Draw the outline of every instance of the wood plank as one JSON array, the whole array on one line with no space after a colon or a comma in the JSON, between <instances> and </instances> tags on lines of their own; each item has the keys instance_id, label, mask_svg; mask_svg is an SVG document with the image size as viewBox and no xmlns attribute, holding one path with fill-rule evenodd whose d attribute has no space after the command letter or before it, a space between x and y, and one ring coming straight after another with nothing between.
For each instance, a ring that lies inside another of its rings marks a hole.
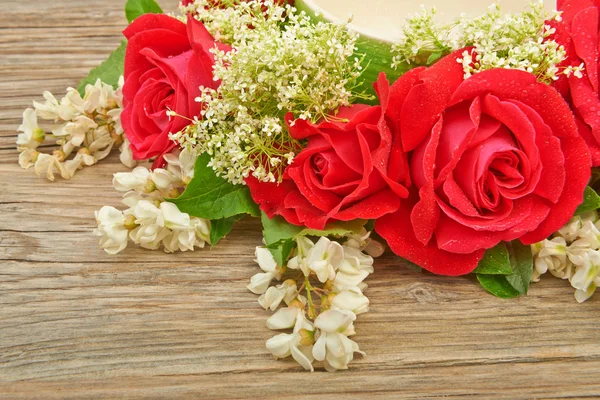
<instances>
[{"instance_id":1,"label":"wood plank","mask_svg":"<svg viewBox=\"0 0 600 400\"><path fill-rule=\"evenodd\" d=\"M82 171L74 180L50 183L17 166L14 145L21 112L46 89L61 95L67 86L72 86L119 44L121 31L125 26L121 1L86 2L67 0L49 2L0 0L0 160L0 346L0 399L204 398L209 399L265 398L274 399L301 397L305 399L479 397L484 398L585 398L600 395L600 332L598 325L600 302L597 297L582 305L576 303L569 283L548 277L533 287L529 297L505 301L486 294L471 277L445 278L410 270L389 253L376 262L376 273L368 280L372 311L358 319L356 340L368 355L352 364L349 372L305 374L293 361L274 361L263 345L273 333L264 326L268 314L258 306L256 297L245 289L250 276L259 270L253 261L253 248L261 243L259 221L246 219L216 248L171 255L132 248L117 256L108 256L96 246L93 212L104 205L119 206L120 194L112 189L111 174L123 170L115 154L97 166ZM162 1L165 10L174 10L176 1Z\"/></svg>"}]
</instances>

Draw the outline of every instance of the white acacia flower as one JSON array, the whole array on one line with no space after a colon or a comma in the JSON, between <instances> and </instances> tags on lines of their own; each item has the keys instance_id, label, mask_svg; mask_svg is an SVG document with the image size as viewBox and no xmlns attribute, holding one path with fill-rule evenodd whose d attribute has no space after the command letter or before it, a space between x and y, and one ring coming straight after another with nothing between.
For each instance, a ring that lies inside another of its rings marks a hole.
<instances>
[{"instance_id":1,"label":"white acacia flower","mask_svg":"<svg viewBox=\"0 0 600 400\"><path fill-rule=\"evenodd\" d=\"M137 164L133 157L133 153L131 149L129 140L125 137L120 147L120 157L119 157L122 164L123 164L129 168L134 168Z\"/></svg>"},{"instance_id":2,"label":"white acacia flower","mask_svg":"<svg viewBox=\"0 0 600 400\"><path fill-rule=\"evenodd\" d=\"M577 239L573 241L569 247L568 251L575 253L579 249L598 249L600 246L600 232L593 222L588 220L589 221L582 222L581 228L579 230L577 235Z\"/></svg>"},{"instance_id":3,"label":"white acacia flower","mask_svg":"<svg viewBox=\"0 0 600 400\"><path fill-rule=\"evenodd\" d=\"M205 242L206 243L210 244L210 240L211 224L209 220L197 217L193 217L190 222L190 227L195 231L197 239L197 246L204 247Z\"/></svg>"},{"instance_id":4,"label":"white acacia flower","mask_svg":"<svg viewBox=\"0 0 600 400\"><path fill-rule=\"evenodd\" d=\"M19 126L18 131L23 133L18 134L16 143L19 150L32 149L36 149L45 139L45 133L39 126L36 111L30 108L29 108L24 111L22 124Z\"/></svg>"},{"instance_id":5,"label":"white acacia flower","mask_svg":"<svg viewBox=\"0 0 600 400\"><path fill-rule=\"evenodd\" d=\"M539 244L541 244L541 249L537 255L534 263L535 269L534 274L540 275L549 271L554 275L566 279L570 277L563 275L569 270L568 266L571 264L570 257L567 251L567 244L564 238L560 237L556 237L551 240L545 240Z\"/></svg>"},{"instance_id":6,"label":"white acacia flower","mask_svg":"<svg viewBox=\"0 0 600 400\"><path fill-rule=\"evenodd\" d=\"M124 227L126 219L125 215L114 207L106 206L95 212L96 219L98 224L98 228L94 232L96 235L101 237L100 242L100 246L108 253L113 255L119 253L127 247L128 235L128 230Z\"/></svg>"},{"instance_id":7,"label":"white acacia flower","mask_svg":"<svg viewBox=\"0 0 600 400\"><path fill-rule=\"evenodd\" d=\"M342 310L350 311L356 315L368 312L370 303L369 300L358 287L353 288L349 288L340 292L335 296L331 302L332 306Z\"/></svg>"},{"instance_id":8,"label":"white acacia flower","mask_svg":"<svg viewBox=\"0 0 600 400\"><path fill-rule=\"evenodd\" d=\"M293 280L288 279L279 285L270 287L265 293L261 295L258 301L261 306L265 309L271 309L271 311L275 311L283 301L288 304L298 296L298 292L297 283Z\"/></svg>"},{"instance_id":9,"label":"white acacia flower","mask_svg":"<svg viewBox=\"0 0 600 400\"><path fill-rule=\"evenodd\" d=\"M304 236L301 236L296 239L297 246L296 251L296 255L288 261L287 267L290 269L296 270L300 269L306 277L310 274L310 271L307 262L307 258L311 250L315 245L311 240Z\"/></svg>"},{"instance_id":10,"label":"white acacia flower","mask_svg":"<svg viewBox=\"0 0 600 400\"><path fill-rule=\"evenodd\" d=\"M578 265L577 270L570 280L571 284L576 289L575 297L580 304L591 297L600 283L600 252L596 251L590 251L582 258L586 261L582 264Z\"/></svg>"},{"instance_id":11,"label":"white acacia flower","mask_svg":"<svg viewBox=\"0 0 600 400\"><path fill-rule=\"evenodd\" d=\"M43 96L46 101L42 104L34 101L33 103L39 117L40 117L46 120L63 121L67 121L71 120L77 116L84 113L84 101L76 90L68 87L66 96L59 102L54 96L53 94L47 91L43 93Z\"/></svg>"},{"instance_id":12,"label":"white acacia flower","mask_svg":"<svg viewBox=\"0 0 600 400\"><path fill-rule=\"evenodd\" d=\"M183 149L179 154L175 153L170 153L165 155L164 158L167 163L167 169L171 174L175 175L177 179L185 185L189 184L194 176L194 170L197 157L190 149Z\"/></svg>"},{"instance_id":13,"label":"white acacia flower","mask_svg":"<svg viewBox=\"0 0 600 400\"><path fill-rule=\"evenodd\" d=\"M321 237L312 249L311 248L306 258L306 264L310 270L314 272L321 283L332 280L336 277L336 271L340 264L344 259L344 250L340 244L332 241L325 237Z\"/></svg>"},{"instance_id":14,"label":"white acacia flower","mask_svg":"<svg viewBox=\"0 0 600 400\"><path fill-rule=\"evenodd\" d=\"M280 334L275 336L267 341L266 346L276 359L285 358L291 355L304 369L313 372L314 370L312 363L314 359L312 352L313 348L312 343L314 341L309 338L308 343L302 334L310 336L314 336L314 328L312 323L305 318L304 313L298 313L295 321L293 334Z\"/></svg>"},{"instance_id":15,"label":"white acacia flower","mask_svg":"<svg viewBox=\"0 0 600 400\"><path fill-rule=\"evenodd\" d=\"M203 248L207 242L199 239L194 228L191 227L187 229L180 229L171 231L163 240L164 252L171 253L178 251L194 251L195 247Z\"/></svg>"},{"instance_id":16,"label":"white acacia flower","mask_svg":"<svg viewBox=\"0 0 600 400\"><path fill-rule=\"evenodd\" d=\"M343 247L344 253L344 261L340 264L339 271L348 274L357 274L361 271L365 271L370 274L374 272L374 268L373 266L374 262L373 257L365 254L360 250L352 247L345 246Z\"/></svg>"},{"instance_id":17,"label":"white acacia flower","mask_svg":"<svg viewBox=\"0 0 600 400\"><path fill-rule=\"evenodd\" d=\"M165 227L171 230L187 230L190 226L190 218L189 214L181 212L175 204L165 201L160 204L160 210L162 214L163 219L163 223Z\"/></svg>"},{"instance_id":18,"label":"white acacia flower","mask_svg":"<svg viewBox=\"0 0 600 400\"><path fill-rule=\"evenodd\" d=\"M38 156L40 153L34 149L29 148L25 148L20 152L19 157L19 164L22 168L27 169L28 169L35 165L35 163L37 160Z\"/></svg>"},{"instance_id":19,"label":"white acacia flower","mask_svg":"<svg viewBox=\"0 0 600 400\"><path fill-rule=\"evenodd\" d=\"M130 210L136 219L135 223L139 226L130 232L130 239L142 247L148 249L155 250L159 248L163 239L169 235L170 231L165 226L163 214L159 208L151 202L147 200L141 200Z\"/></svg>"},{"instance_id":20,"label":"white acacia flower","mask_svg":"<svg viewBox=\"0 0 600 400\"><path fill-rule=\"evenodd\" d=\"M376 258L382 256L385 250L385 246L381 243L375 240L370 237L373 232L369 232L363 227L360 234L351 234L346 236L347 239L343 246L355 248L362 252L365 252L372 257Z\"/></svg>"},{"instance_id":21,"label":"white acacia flower","mask_svg":"<svg viewBox=\"0 0 600 400\"><path fill-rule=\"evenodd\" d=\"M335 277L333 281L333 286L335 290L340 291L346 290L352 288L358 287L365 291L365 286L363 286L364 280L369 276L369 272L365 270L360 270L355 273L338 272Z\"/></svg>"},{"instance_id":22,"label":"white acacia flower","mask_svg":"<svg viewBox=\"0 0 600 400\"><path fill-rule=\"evenodd\" d=\"M266 347L273 355L277 359L285 358L291 355L305 370L313 372L314 370L312 363L314 359L312 352L312 346L305 346L301 345L301 337L298 333L288 334L282 333L273 337L266 342Z\"/></svg>"},{"instance_id":23,"label":"white acacia flower","mask_svg":"<svg viewBox=\"0 0 600 400\"><path fill-rule=\"evenodd\" d=\"M273 279L280 280L283 273L281 268L277 264L271 253L267 248L261 247L257 247L255 253L256 257L255 261L259 264L260 268L265 272L259 273L253 276L250 283L247 287L249 290L256 294L262 294L266 292L270 285Z\"/></svg>"},{"instance_id":24,"label":"white acacia flower","mask_svg":"<svg viewBox=\"0 0 600 400\"><path fill-rule=\"evenodd\" d=\"M331 371L347 369L349 363L353 360L355 351L365 355L360 351L358 345L352 340L347 337L354 332L352 319L347 314L337 310L328 310L318 316L315 321L314 325L317 330L316 337L317 339L313 347L313 355L315 359L324 363L326 370Z\"/></svg>"},{"instance_id":25,"label":"white acacia flower","mask_svg":"<svg viewBox=\"0 0 600 400\"><path fill-rule=\"evenodd\" d=\"M115 189L122 192L135 191L139 193L144 193L147 189L151 173L147 168L139 166L135 168L130 172L115 173L113 177L113 185Z\"/></svg>"},{"instance_id":26,"label":"white acacia flower","mask_svg":"<svg viewBox=\"0 0 600 400\"><path fill-rule=\"evenodd\" d=\"M84 142L88 133L98 128L98 125L93 120L88 117L83 115L79 115L68 122L61 125L51 132L57 137L70 137L69 141L73 146L77 147L81 146Z\"/></svg>"},{"instance_id":27,"label":"white acacia flower","mask_svg":"<svg viewBox=\"0 0 600 400\"><path fill-rule=\"evenodd\" d=\"M296 324L298 318L305 318L305 310L297 307L285 307L281 308L267 320L266 324L269 329L274 330L278 330L289 329L293 328Z\"/></svg>"},{"instance_id":28,"label":"white acacia flower","mask_svg":"<svg viewBox=\"0 0 600 400\"><path fill-rule=\"evenodd\" d=\"M54 174L58 171L64 179L69 179L68 175L63 166L56 156L42 153L40 153L37 157L34 167L35 172L38 176L45 175L48 180L54 181L55 177Z\"/></svg>"}]
</instances>

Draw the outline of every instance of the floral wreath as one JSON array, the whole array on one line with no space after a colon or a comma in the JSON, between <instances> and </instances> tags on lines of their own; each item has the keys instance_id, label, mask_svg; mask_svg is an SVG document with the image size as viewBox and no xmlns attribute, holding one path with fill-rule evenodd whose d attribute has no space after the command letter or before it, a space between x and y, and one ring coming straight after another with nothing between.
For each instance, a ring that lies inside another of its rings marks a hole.
<instances>
[{"instance_id":1,"label":"floral wreath","mask_svg":"<svg viewBox=\"0 0 600 400\"><path fill-rule=\"evenodd\" d=\"M130 24L124 31L126 39L108 59L60 100L45 91L45 101L25 110L17 141L20 165L54 181L56 173L69 180L83 167L94 165L119 147L121 162L134 170L114 174L113 187L123 193L124 211L108 205L96 212L101 248L114 255L133 243L147 249L174 252L214 246L245 216L262 218L264 245L256 248L256 261L262 271L252 277L248 287L263 308L273 310L266 327L283 331L265 343L276 359L291 356L310 372L318 361L329 371L347 368L360 347L351 338L357 316L370 310L365 281L374 271L374 260L388 247L408 265L441 275L475 274L483 289L507 299L527 294L529 285L546 272L570 282L580 303L591 297L600 281L600 197L596 192L600 162L599 4L598 0L558 0L557 12L549 15L539 1L520 14L503 14L495 3L479 18L461 18L446 26L435 23L435 8L409 17L395 43L383 45L353 31L350 23L333 23L307 6L307 1L184 0L177 15L166 15L153 0L128 0L125 10ZM40 143L55 137L58 148L50 154L38 151ZM151 168L136 164L153 159Z\"/></svg>"}]
</instances>

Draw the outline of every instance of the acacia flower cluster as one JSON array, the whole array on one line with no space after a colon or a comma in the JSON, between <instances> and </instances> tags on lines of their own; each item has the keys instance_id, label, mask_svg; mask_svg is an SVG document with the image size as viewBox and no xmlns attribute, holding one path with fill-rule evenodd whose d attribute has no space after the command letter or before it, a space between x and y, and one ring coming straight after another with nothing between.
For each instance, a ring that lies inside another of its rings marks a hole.
<instances>
[{"instance_id":1,"label":"acacia flower cluster","mask_svg":"<svg viewBox=\"0 0 600 400\"><path fill-rule=\"evenodd\" d=\"M250 1L237 4L227 10L228 24L234 24L230 39L233 51L227 52L213 49L215 60L214 79L221 82L219 89L203 88L197 100L204 104L200 120L172 137L184 147L211 154L211 166L218 175L235 184L244 184L245 179L251 175L264 182L274 182L280 180L283 171L292 161L300 146L289 134L283 117L290 112L300 118L313 121L331 117L339 107L349 105L361 94L356 92L362 68L360 59L354 57L357 34L347 31L346 26L312 21L304 12L297 12L291 5L279 6L270 1ZM210 9L211 13L219 13L218 9Z\"/></svg>"},{"instance_id":2,"label":"acacia flower cluster","mask_svg":"<svg viewBox=\"0 0 600 400\"><path fill-rule=\"evenodd\" d=\"M34 108L27 109L23 114L23 123L18 129L17 147L20 152L19 163L25 170L33 166L37 176L44 175L51 181L55 180L54 174L58 172L64 179L71 179L77 171L85 166L90 166L107 157L114 146L121 146L121 160L126 166L133 167L135 163L132 158L127 139L124 137L120 117L123 106L121 89L123 84L122 78L117 90L98 79L94 85L87 85L83 98L75 88L68 88L67 93L59 102L51 92L44 92L45 103L33 102ZM39 147L49 137L54 137L60 148L55 150L50 154L39 152ZM38 119L48 120L51 124L51 134L47 134L38 124Z\"/></svg>"},{"instance_id":3,"label":"acacia flower cluster","mask_svg":"<svg viewBox=\"0 0 600 400\"><path fill-rule=\"evenodd\" d=\"M291 333L281 333L268 340L266 346L276 359L291 356L307 370L314 371L313 363L320 360L327 371L346 369L356 353L364 354L356 343L348 337L355 334L354 325L357 315L369 311L369 299L363 294L367 287L364 281L373 271L373 258L363 252L368 249L381 256L382 246L369 238L369 233L348 236L344 244L322 237L315 243L307 237L296 238L297 246L294 257L289 260L286 267L278 266L268 249L260 246L256 250L256 261L264 272L253 276L248 287L254 294L260 294L259 305L276 313L267 320L267 328L274 330L291 330ZM271 286L272 280L283 281L280 285Z\"/></svg>"},{"instance_id":4,"label":"acacia flower cluster","mask_svg":"<svg viewBox=\"0 0 600 400\"><path fill-rule=\"evenodd\" d=\"M532 245L532 251L534 255L534 272L531 280L535 282L540 281L540 276L548 272L554 276L569 281L576 290L575 295L576 300L581 303L589 299L594 293L600 282L600 219L597 212L593 211L579 216L575 216L572 220L549 239Z\"/></svg>"},{"instance_id":5,"label":"acacia flower cluster","mask_svg":"<svg viewBox=\"0 0 600 400\"><path fill-rule=\"evenodd\" d=\"M434 19L435 9L429 11L424 8L422 12L410 18L403 28L403 34L399 42L394 47L395 55L393 61L394 68L404 64L430 64L449 52L466 47L473 47L470 51L466 51L461 59L465 73L465 79L476 73L496 68L502 68L522 70L534 74L541 82L550 83L558 79L561 74L580 74L583 66L560 70L559 66L566 58L566 49L550 38L556 30L547 23L552 19L560 20L560 14L548 15L544 8L543 0L529 4L530 9L519 14L502 13L498 3L491 4L487 13L476 18L462 17L454 23L444 26L438 26Z\"/></svg>"},{"instance_id":6,"label":"acacia flower cluster","mask_svg":"<svg viewBox=\"0 0 600 400\"><path fill-rule=\"evenodd\" d=\"M176 205L165 200L178 197L193 178L196 157L183 150L180 154L171 153L164 156L166 164L165 168L157 168L151 171L144 167L137 167L131 172L114 174L113 185L116 190L124 192L123 202L129 209L122 211L108 205L96 212L98 227L95 231L96 235L101 237L100 245L108 254L116 254L125 249L130 241L146 249L155 250L162 246L165 252L169 253L177 251L193 251L195 247L203 248L206 243L210 243L210 220L194 217L180 211Z\"/></svg>"}]
</instances>

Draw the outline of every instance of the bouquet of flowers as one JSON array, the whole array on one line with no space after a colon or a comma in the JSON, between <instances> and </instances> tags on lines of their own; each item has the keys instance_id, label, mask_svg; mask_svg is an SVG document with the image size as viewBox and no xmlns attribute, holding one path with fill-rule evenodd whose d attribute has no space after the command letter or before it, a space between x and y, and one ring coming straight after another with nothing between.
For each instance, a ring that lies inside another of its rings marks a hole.
<instances>
[{"instance_id":1,"label":"bouquet of flowers","mask_svg":"<svg viewBox=\"0 0 600 400\"><path fill-rule=\"evenodd\" d=\"M132 243L150 250L187 251L217 245L242 217L256 217L262 220L264 242L255 253L260 272L251 277L248 289L259 296L259 305L274 312L266 326L280 332L265 344L276 359L291 356L308 371L319 361L329 371L346 369L360 347L351 338L357 316L369 310L366 279L374 272L374 259L384 253L386 244L403 261L398 264L452 277L474 273L484 289L504 299L523 295L545 272L570 282L580 303L591 297L600 281L600 197L597 193L600 161L599 2L591 0L558 0L557 13L547 13L541 1L519 14L504 14L495 3L479 18L462 17L448 25L436 24L434 8L408 18L393 43L381 43L352 29L351 20L341 23L328 20L303 0L183 0L176 15L166 15L153 0L128 0L125 10L130 24L124 31L125 41L108 59L60 100L50 93L24 112L18 136L19 163L54 182L56 174L69 180L82 168L96 164L118 148L127 171L114 174L113 187L123 193L123 207L106 206L96 212L101 249L116 255ZM52 153L41 153L38 145L54 137L57 146Z\"/></svg>"}]
</instances>

